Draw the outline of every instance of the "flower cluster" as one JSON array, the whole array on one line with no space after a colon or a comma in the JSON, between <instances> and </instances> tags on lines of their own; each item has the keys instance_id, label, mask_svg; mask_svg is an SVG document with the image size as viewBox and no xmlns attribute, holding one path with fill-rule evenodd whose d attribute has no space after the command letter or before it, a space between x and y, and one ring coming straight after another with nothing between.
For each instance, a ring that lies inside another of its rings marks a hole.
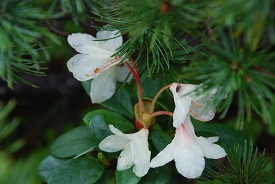
<instances>
[{"instance_id":1,"label":"flower cluster","mask_svg":"<svg viewBox=\"0 0 275 184\"><path fill-rule=\"evenodd\" d=\"M74 49L80 53L71 58L67 63L67 66L69 70L77 80L82 81L86 81L92 79L91 84L90 95L92 103L100 103L111 98L115 91L116 87L116 81L120 81L122 82L126 79L129 74L129 72L126 66L118 66L118 65L122 58L115 59L114 55L117 48L119 48L122 44L122 37L119 31L99 31L95 38L91 35L79 33L72 34L68 36L68 42Z\"/></svg>"},{"instance_id":2,"label":"flower cluster","mask_svg":"<svg viewBox=\"0 0 275 184\"><path fill-rule=\"evenodd\" d=\"M225 157L226 154L223 148L215 143L220 138L216 137L205 138L196 136L193 125L191 122L191 117L201 121L208 121L213 119L216 110L212 100L213 95L217 92L214 90L208 94L198 95L194 92L199 86L195 85L175 83L166 86L163 90L169 87L174 97L175 109L173 113L165 111L153 112L156 99L160 93L158 93L151 103L144 104L142 100L142 91L140 86L137 68L133 61L134 70L126 61L122 67L117 65L121 60L121 56L117 59L113 56L117 48L123 43L119 31L101 31L97 33L97 37L100 41L90 35L77 33L69 36L68 43L80 53L76 55L68 61L67 66L77 80L83 81L92 79L90 96L93 103L100 103L112 97L115 91L116 85L116 80L120 81L124 81L129 74L127 68L130 70L137 83L139 98L139 103L135 107L135 111L137 122L141 123L142 126L138 132L131 134L124 134L112 125L108 126L114 135L110 135L100 142L99 147L102 151L109 152L116 152L121 151L117 164L117 170L125 170L133 167L133 172L139 177L145 176L150 168L160 167L173 160L179 173L188 178L195 178L201 175L205 166L205 161L204 157L214 159ZM176 133L171 143L169 144L150 161L151 153L148 147L149 128L153 127L155 115L173 115L173 124ZM149 109L145 106L149 104Z\"/></svg>"},{"instance_id":3,"label":"flower cluster","mask_svg":"<svg viewBox=\"0 0 275 184\"><path fill-rule=\"evenodd\" d=\"M194 85L173 83L170 88L173 94L176 107L173 116L173 124L176 128L176 133L174 138L171 143L154 158L152 160L150 164L151 167L158 167L163 165L173 160L175 160L177 170L181 174L187 178L194 178L199 177L202 173L205 166L205 162L204 157L214 159L225 157L226 154L223 148L218 145L213 143L218 141L219 137L211 137L207 138L201 137L197 137L195 134L194 128L190 120L190 115L199 120L209 121L214 117L215 111L214 106L206 106L205 104L211 103L211 98L212 92L210 95L202 96L197 96L192 93L198 87Z\"/></svg>"}]
</instances>

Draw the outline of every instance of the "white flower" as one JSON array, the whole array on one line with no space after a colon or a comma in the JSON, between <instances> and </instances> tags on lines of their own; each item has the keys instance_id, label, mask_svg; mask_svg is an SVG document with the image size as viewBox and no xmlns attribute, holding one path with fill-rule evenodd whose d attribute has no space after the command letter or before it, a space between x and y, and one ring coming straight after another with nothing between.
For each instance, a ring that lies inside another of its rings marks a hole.
<instances>
[{"instance_id":1,"label":"white flower","mask_svg":"<svg viewBox=\"0 0 275 184\"><path fill-rule=\"evenodd\" d=\"M209 94L203 95L198 95L195 93L196 89L200 86L188 84L173 83L170 87L171 92L172 91L174 99L175 105L175 109L173 115L173 126L177 128L178 127L182 124L189 115L201 121L208 121L213 119L215 114L216 109L214 104L212 100L212 96L216 93L216 89L211 91Z\"/></svg>"},{"instance_id":2,"label":"white flower","mask_svg":"<svg viewBox=\"0 0 275 184\"><path fill-rule=\"evenodd\" d=\"M129 73L125 66L119 67L116 65L122 60L111 57L115 52L118 47L122 45L122 37L118 31L99 31L95 38L91 35L79 33L75 33L68 36L68 42L74 49L80 53L71 58L67 63L67 66L70 72L72 72L75 78L80 81L84 81L92 79L91 86L90 95L92 103L100 103L112 97L115 91L116 87L116 81L124 81ZM97 40L101 40L104 39L110 39L106 41L95 41Z\"/></svg>"},{"instance_id":3,"label":"white flower","mask_svg":"<svg viewBox=\"0 0 275 184\"><path fill-rule=\"evenodd\" d=\"M149 166L151 153L148 148L148 136L149 132L148 129L142 129L137 132L133 134L124 134L113 126L114 125L109 125L110 130L116 135L111 135L107 137L99 144L99 148L104 151L109 152L116 152L122 150L123 150L120 155L118 159L117 166L117 170L125 170L131 168L134 164L133 171L138 177L141 177L145 175L148 171L150 167Z\"/></svg>"},{"instance_id":4,"label":"white flower","mask_svg":"<svg viewBox=\"0 0 275 184\"><path fill-rule=\"evenodd\" d=\"M198 137L195 135L194 128L190 120L190 116L188 116L182 124L176 129L176 133L174 138L171 143L166 146L157 156L153 158L149 166L153 168L157 167L162 166L171 161L174 160L178 171L182 175L187 178L195 178L199 177L202 173L204 169L205 165L205 161L204 157L214 159L225 157L226 153L222 147L213 143L218 141L219 137L212 137L206 138L202 137Z\"/></svg>"}]
</instances>

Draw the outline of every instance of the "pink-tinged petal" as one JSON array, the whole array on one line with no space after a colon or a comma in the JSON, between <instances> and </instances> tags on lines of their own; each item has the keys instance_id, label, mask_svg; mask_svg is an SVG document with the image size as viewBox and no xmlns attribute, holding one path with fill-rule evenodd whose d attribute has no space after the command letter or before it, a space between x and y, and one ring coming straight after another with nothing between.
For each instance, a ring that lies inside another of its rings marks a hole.
<instances>
[{"instance_id":1,"label":"pink-tinged petal","mask_svg":"<svg viewBox=\"0 0 275 184\"><path fill-rule=\"evenodd\" d=\"M188 178L194 178L199 177L202 173L204 169L205 165L205 161L203 157L203 155L200 149L196 144L194 135L190 135L190 130L189 130L183 125L182 125L176 129L175 140L177 148L175 149L174 158L176 165L176 167L179 173ZM187 126L189 126L189 122L192 123L190 122L191 121L187 122Z\"/></svg>"},{"instance_id":2,"label":"pink-tinged petal","mask_svg":"<svg viewBox=\"0 0 275 184\"><path fill-rule=\"evenodd\" d=\"M129 142L129 141L126 137L114 135L110 135L100 142L99 147L102 151L109 152L116 152L121 150L125 148L125 147Z\"/></svg>"},{"instance_id":3,"label":"pink-tinged petal","mask_svg":"<svg viewBox=\"0 0 275 184\"><path fill-rule=\"evenodd\" d=\"M110 51L114 53L118 47L119 48L122 44L123 40L122 39L121 33L118 31L98 31L96 37L99 40L108 39L110 40L102 41L98 41L98 43L100 46L100 47Z\"/></svg>"},{"instance_id":4,"label":"pink-tinged petal","mask_svg":"<svg viewBox=\"0 0 275 184\"><path fill-rule=\"evenodd\" d=\"M149 132L148 129L141 129L138 133L134 135L135 139L133 139L130 143L130 147L132 154L132 158L135 165L133 169L133 172L139 177L146 175L150 167L149 166L151 153L148 148L148 136Z\"/></svg>"},{"instance_id":5,"label":"pink-tinged petal","mask_svg":"<svg viewBox=\"0 0 275 184\"><path fill-rule=\"evenodd\" d=\"M111 98L115 92L116 87L115 68L116 67L112 67L105 71L100 73L100 75L94 79L93 80L91 83L91 88L90 95L92 103L100 103L105 101Z\"/></svg>"},{"instance_id":6,"label":"pink-tinged petal","mask_svg":"<svg viewBox=\"0 0 275 184\"><path fill-rule=\"evenodd\" d=\"M215 159L222 158L226 156L226 152L225 151L222 147L218 145L213 143L207 139L203 137L198 137L196 140L196 141L200 148L204 156L207 158Z\"/></svg>"},{"instance_id":7,"label":"pink-tinged petal","mask_svg":"<svg viewBox=\"0 0 275 184\"><path fill-rule=\"evenodd\" d=\"M79 33L75 33L68 36L68 42L74 49L80 53L87 54L94 54L103 53L106 55L110 56L114 53L107 50L100 48L99 44L95 39L94 37L88 34Z\"/></svg>"},{"instance_id":8,"label":"pink-tinged petal","mask_svg":"<svg viewBox=\"0 0 275 184\"><path fill-rule=\"evenodd\" d=\"M185 134L189 136L189 137L193 139L197 138L197 135L196 137L194 127L193 125L190 119L191 119L190 116L186 116L188 117L186 118L183 124L181 124L181 128L184 128Z\"/></svg>"},{"instance_id":9,"label":"pink-tinged petal","mask_svg":"<svg viewBox=\"0 0 275 184\"><path fill-rule=\"evenodd\" d=\"M131 150L129 145L127 146L126 146L124 150L121 153L118 159L117 166L117 170L119 170L119 171L128 169L132 167L134 163L133 163Z\"/></svg>"},{"instance_id":10,"label":"pink-tinged petal","mask_svg":"<svg viewBox=\"0 0 275 184\"><path fill-rule=\"evenodd\" d=\"M175 137L170 144L169 144L160 152L151 160L150 167L153 168L162 166L171 161L174 159L174 155L175 149L178 145L176 145L175 141Z\"/></svg>"},{"instance_id":11,"label":"pink-tinged petal","mask_svg":"<svg viewBox=\"0 0 275 184\"><path fill-rule=\"evenodd\" d=\"M117 66L116 73L116 75L117 81L122 82L124 82L126 79L126 82L130 82L133 77L134 76L130 73L129 69L124 65L120 65L122 66Z\"/></svg>"}]
</instances>

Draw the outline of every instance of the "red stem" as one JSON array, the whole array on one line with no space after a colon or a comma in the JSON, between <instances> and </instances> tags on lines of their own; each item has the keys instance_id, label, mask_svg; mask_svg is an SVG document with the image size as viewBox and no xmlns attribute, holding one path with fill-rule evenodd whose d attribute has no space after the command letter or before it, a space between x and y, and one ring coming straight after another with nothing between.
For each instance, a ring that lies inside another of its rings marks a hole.
<instances>
[{"instance_id":1,"label":"red stem","mask_svg":"<svg viewBox=\"0 0 275 184\"><path fill-rule=\"evenodd\" d=\"M140 83L139 77L137 71L134 71L132 67L128 64L130 63L124 62L124 63L131 72L133 75L134 79L135 79L138 90L138 97L139 105L139 109L140 117L144 111L145 113L145 108L144 104L142 100L143 99L142 90ZM135 64L134 67L136 68Z\"/></svg>"},{"instance_id":2,"label":"red stem","mask_svg":"<svg viewBox=\"0 0 275 184\"><path fill-rule=\"evenodd\" d=\"M131 61L137 74L139 73L138 70L137 65L135 63L134 59L132 58L131 57ZM139 76L138 77L139 79Z\"/></svg>"}]
</instances>

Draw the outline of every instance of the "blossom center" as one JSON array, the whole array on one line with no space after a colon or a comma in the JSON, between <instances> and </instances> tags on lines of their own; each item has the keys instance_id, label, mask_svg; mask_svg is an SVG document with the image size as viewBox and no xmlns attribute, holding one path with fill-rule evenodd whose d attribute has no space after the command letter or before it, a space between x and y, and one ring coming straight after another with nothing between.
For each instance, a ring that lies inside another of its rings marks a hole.
<instances>
[{"instance_id":1,"label":"blossom center","mask_svg":"<svg viewBox=\"0 0 275 184\"><path fill-rule=\"evenodd\" d=\"M152 102L151 101L147 101L143 104L145 105L145 110L144 112L140 112L139 103L136 104L134 108L135 115L136 121L136 125L137 129L147 128L148 129L152 128L155 123L156 119L156 118L151 116L148 112L148 111L150 107Z\"/></svg>"}]
</instances>

